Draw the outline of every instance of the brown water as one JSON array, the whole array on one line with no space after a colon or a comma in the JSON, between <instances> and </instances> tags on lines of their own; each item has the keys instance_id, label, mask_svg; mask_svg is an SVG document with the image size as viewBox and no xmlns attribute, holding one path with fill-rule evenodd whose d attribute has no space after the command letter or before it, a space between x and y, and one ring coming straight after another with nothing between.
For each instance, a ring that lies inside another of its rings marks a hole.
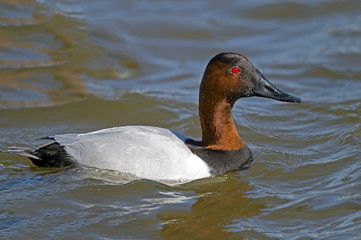
<instances>
[{"instance_id":1,"label":"brown water","mask_svg":"<svg viewBox=\"0 0 361 240\"><path fill-rule=\"evenodd\" d=\"M361 2L357 0L343 1L235 1L90 1L80 0L64 1L0 0L0 149L10 146L38 145L36 138L59 133L82 132L114 126L134 124L153 125L174 129L196 138L201 136L197 110L198 85L206 64L211 57L222 51L232 51L244 54L278 87L302 98L302 104L290 104L256 98L242 99L234 106L234 116L240 134L254 152L255 160L248 170L232 172L216 177L176 186L145 180L133 180L121 173L87 168L62 170L34 167L28 159L0 152L0 239L297 239L361 239Z\"/></svg>"}]
</instances>

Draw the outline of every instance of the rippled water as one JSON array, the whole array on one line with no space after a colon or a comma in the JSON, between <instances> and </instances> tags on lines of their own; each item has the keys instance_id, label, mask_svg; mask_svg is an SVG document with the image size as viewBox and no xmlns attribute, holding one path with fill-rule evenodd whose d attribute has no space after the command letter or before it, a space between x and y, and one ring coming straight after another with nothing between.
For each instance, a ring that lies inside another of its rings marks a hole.
<instances>
[{"instance_id":1,"label":"rippled water","mask_svg":"<svg viewBox=\"0 0 361 240\"><path fill-rule=\"evenodd\" d=\"M135 180L121 173L87 168L62 170L34 167L28 159L0 152L0 239L7 239L307 239L361 239L361 120L361 5L359 1L263 1L99 1L65 0L56 1L0 0L0 148L5 150L9 146L37 145L36 138L57 133L81 132L114 126L133 124L154 125L174 129L196 138L201 136L197 110L198 88L203 71L209 59L219 52L232 51L244 54L278 87L302 98L302 104L289 104L258 98L241 99L234 107L234 116L240 134L254 152L255 158L251 168L185 184L172 186L148 180Z\"/></svg>"}]
</instances>

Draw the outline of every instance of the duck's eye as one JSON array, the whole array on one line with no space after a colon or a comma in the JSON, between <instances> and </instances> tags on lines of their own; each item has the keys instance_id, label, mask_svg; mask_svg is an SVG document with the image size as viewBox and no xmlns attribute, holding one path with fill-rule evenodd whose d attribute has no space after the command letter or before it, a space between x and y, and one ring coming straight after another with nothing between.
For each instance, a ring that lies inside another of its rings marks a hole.
<instances>
[{"instance_id":1,"label":"duck's eye","mask_svg":"<svg viewBox=\"0 0 361 240\"><path fill-rule=\"evenodd\" d=\"M239 73L240 71L241 70L237 67L233 67L232 70L233 73Z\"/></svg>"}]
</instances>

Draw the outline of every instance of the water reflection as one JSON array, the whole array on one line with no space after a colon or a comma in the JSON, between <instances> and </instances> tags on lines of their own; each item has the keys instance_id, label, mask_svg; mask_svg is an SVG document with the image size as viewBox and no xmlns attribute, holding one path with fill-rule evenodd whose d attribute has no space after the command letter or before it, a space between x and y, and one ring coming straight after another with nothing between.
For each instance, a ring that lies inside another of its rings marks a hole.
<instances>
[{"instance_id":1,"label":"water reflection","mask_svg":"<svg viewBox=\"0 0 361 240\"><path fill-rule=\"evenodd\" d=\"M238 101L233 112L238 129L255 154L255 160L251 168L240 173L228 174L224 181L172 187L144 180L131 181L107 172L92 174L70 171L52 172L32 166L29 160L0 152L0 194L0 238L68 239L96 238L169 239L201 236L220 239L224 238L281 239L328 238L341 239L360 238L360 158L361 140L360 57L361 15L358 1L292 1L276 0L271 3L264 1L229 1L225 4L217 1L162 1L0 0L0 149L16 144L38 144L32 139L51 134L88 131L113 126L134 124L153 125L167 127L197 138L201 135L197 113L197 93L201 76L208 59L222 51L233 51L242 53L255 63L271 81L305 100L297 106L251 98ZM37 231L35 223L49 231Z\"/></svg>"},{"instance_id":2,"label":"water reflection","mask_svg":"<svg viewBox=\"0 0 361 240\"><path fill-rule=\"evenodd\" d=\"M53 11L51 7L31 1L2 1L4 11L18 12L19 18L3 17L0 20L3 25L0 29L0 69L0 105L5 106L30 106L59 104L85 98L89 93L84 80L84 76L107 79L119 78L118 69L97 63L94 67L94 61L98 61L104 53L102 47L94 45L87 40L88 34L83 19L68 17ZM124 60L118 63L125 68L132 67L134 63Z\"/></svg>"},{"instance_id":3,"label":"water reflection","mask_svg":"<svg viewBox=\"0 0 361 240\"><path fill-rule=\"evenodd\" d=\"M36 1L32 0L19 0L15 1L11 0L2 0L0 3L1 8L0 13L0 22L2 26L32 25L39 24L41 23L52 15L51 9L47 5L40 4Z\"/></svg>"},{"instance_id":4,"label":"water reflection","mask_svg":"<svg viewBox=\"0 0 361 240\"><path fill-rule=\"evenodd\" d=\"M162 227L161 234L166 239L174 239L174 236L181 236L185 239L227 239L234 234L227 229L235 220L246 219L260 214L260 209L265 207L264 203L258 203L246 197L250 187L247 183L240 183L234 178L222 176L223 180L216 182L217 179L211 180L208 185L204 183L197 187L192 188L197 195L200 196L191 208L191 213L172 211L167 211L161 210L158 215L162 222ZM230 173L232 176L234 173ZM191 185L196 183L191 183Z\"/></svg>"}]
</instances>

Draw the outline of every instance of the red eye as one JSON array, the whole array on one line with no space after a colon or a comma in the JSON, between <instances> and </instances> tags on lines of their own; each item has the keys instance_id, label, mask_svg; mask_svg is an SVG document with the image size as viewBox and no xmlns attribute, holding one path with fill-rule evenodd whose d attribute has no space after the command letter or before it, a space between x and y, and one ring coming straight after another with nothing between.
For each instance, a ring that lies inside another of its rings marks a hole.
<instances>
[{"instance_id":1,"label":"red eye","mask_svg":"<svg viewBox=\"0 0 361 240\"><path fill-rule=\"evenodd\" d=\"M240 71L240 69L236 67L233 67L232 69L233 73L239 73Z\"/></svg>"}]
</instances>

